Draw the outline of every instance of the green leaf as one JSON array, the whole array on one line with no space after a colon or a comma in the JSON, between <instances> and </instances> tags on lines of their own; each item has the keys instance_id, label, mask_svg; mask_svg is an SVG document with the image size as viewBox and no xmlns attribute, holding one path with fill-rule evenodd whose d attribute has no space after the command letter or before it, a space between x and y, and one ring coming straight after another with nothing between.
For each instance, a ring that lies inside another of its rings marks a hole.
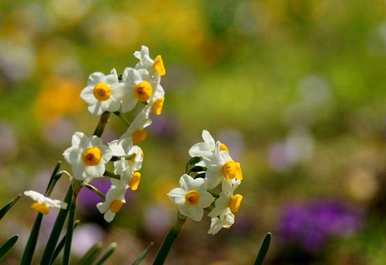
<instances>
[{"instance_id":1,"label":"green leaf","mask_svg":"<svg viewBox=\"0 0 386 265\"><path fill-rule=\"evenodd\" d=\"M49 238L47 242L46 247L43 253L41 261L41 265L47 265L51 264L51 262L54 252L55 247L56 247L63 227L67 216L68 211L68 207L67 209L61 209L58 214L55 223L53 227ZM67 204L68 205L70 205L72 199L73 191L71 185L68 190L64 200Z\"/></svg>"},{"instance_id":2,"label":"green leaf","mask_svg":"<svg viewBox=\"0 0 386 265\"><path fill-rule=\"evenodd\" d=\"M263 261L268 251L270 244L272 236L272 234L271 233L267 233L263 241L259 251L255 262L254 265L262 265L263 263Z\"/></svg>"},{"instance_id":3,"label":"green leaf","mask_svg":"<svg viewBox=\"0 0 386 265\"><path fill-rule=\"evenodd\" d=\"M46 196L50 196L57 182L60 178L62 175L63 174L58 174L59 170L61 166L61 161L58 161L52 173L48 184L46 189L45 194Z\"/></svg>"},{"instance_id":4,"label":"green leaf","mask_svg":"<svg viewBox=\"0 0 386 265\"><path fill-rule=\"evenodd\" d=\"M32 228L30 235L23 253L22 258L20 265L27 265L32 264L33 255L36 247L36 244L38 237L43 216L43 214L39 213L38 213Z\"/></svg>"},{"instance_id":5,"label":"green leaf","mask_svg":"<svg viewBox=\"0 0 386 265\"><path fill-rule=\"evenodd\" d=\"M3 258L14 245L17 241L18 240L18 236L16 235L9 239L3 244L0 247L0 261Z\"/></svg>"},{"instance_id":6,"label":"green leaf","mask_svg":"<svg viewBox=\"0 0 386 265\"><path fill-rule=\"evenodd\" d=\"M117 246L118 245L114 242L112 242L107 248L106 250L101 256L95 263L95 265L103 265L108 258L112 255L115 250Z\"/></svg>"},{"instance_id":7,"label":"green leaf","mask_svg":"<svg viewBox=\"0 0 386 265\"><path fill-rule=\"evenodd\" d=\"M102 247L101 243L96 243L90 248L80 260L78 264L81 265L90 265L94 262L102 248Z\"/></svg>"},{"instance_id":8,"label":"green leaf","mask_svg":"<svg viewBox=\"0 0 386 265\"><path fill-rule=\"evenodd\" d=\"M74 188L76 189L73 194L72 199L68 204L69 210L69 214L67 224L66 238L64 248L63 261L63 265L68 265L70 262L71 248L72 242L73 230L75 215L76 202L77 198L77 194L79 190L78 188Z\"/></svg>"},{"instance_id":9,"label":"green leaf","mask_svg":"<svg viewBox=\"0 0 386 265\"><path fill-rule=\"evenodd\" d=\"M140 265L145 258L152 246L153 246L154 242L151 242L146 248L143 252L138 255L133 262L132 265Z\"/></svg>"},{"instance_id":10,"label":"green leaf","mask_svg":"<svg viewBox=\"0 0 386 265\"><path fill-rule=\"evenodd\" d=\"M20 199L21 195L16 196L13 200L12 200L0 209L0 220L4 217L7 212L14 206L19 199Z\"/></svg>"},{"instance_id":11,"label":"green leaf","mask_svg":"<svg viewBox=\"0 0 386 265\"><path fill-rule=\"evenodd\" d=\"M55 249L55 250L52 257L51 262L52 263L54 263L55 260L63 248L65 244L66 239L66 235L64 235L62 239L59 242L59 243ZM77 220L74 223L74 228L72 229L76 230L75 229L80 222L81 221Z\"/></svg>"}]
</instances>

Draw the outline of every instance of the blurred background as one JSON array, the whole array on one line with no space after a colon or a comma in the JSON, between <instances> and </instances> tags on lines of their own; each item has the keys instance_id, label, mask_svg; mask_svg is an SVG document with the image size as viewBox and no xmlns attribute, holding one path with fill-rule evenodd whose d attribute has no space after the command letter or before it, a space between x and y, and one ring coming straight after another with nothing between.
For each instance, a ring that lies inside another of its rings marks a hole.
<instances>
[{"instance_id":1,"label":"blurred background","mask_svg":"<svg viewBox=\"0 0 386 265\"><path fill-rule=\"evenodd\" d=\"M111 226L105 223L94 207L98 197L83 190L79 199L79 218L81 222L76 231L73 244L74 259L83 254L95 241L118 242L118 249L109 264L127 264L152 241L156 242L146 262L151 261L166 232L174 222L176 210L165 194L178 183L188 157L188 147L201 140L201 130L205 128L230 147L232 156L242 163L245 179L239 190L245 197L234 227L215 236L208 236L209 218L199 223L187 222L168 259L166 264L188 264L235 265L252 264L261 240L267 231L273 231L273 242L266 264L276 265L307 264L386 265L386 66L386 2L382 0L365 1L271 0L259 1L237 0L165 0L161 1L85 0L16 1L4 0L0 2L0 177L0 199L2 204L26 189L44 190L50 173L64 149L70 145L70 138L74 131L92 132L98 119L91 116L79 96L89 74L95 71L107 72L115 66L120 73L126 66L136 64L132 53L145 43L153 55L162 54L168 71L162 85L166 90L166 104L163 115L153 121L149 138L142 146L145 153L142 184L137 192L127 194L127 204ZM18 232L22 238L2 264L17 264L36 213L29 209L30 200L22 199L1 224L0 242ZM112 119L104 135L105 141L115 138L123 132L125 126L117 119ZM44 219L38 252L44 245L57 213L53 212ZM68 183L64 177L52 196L61 199ZM105 191L108 187L108 181L102 179L93 184Z\"/></svg>"}]
</instances>

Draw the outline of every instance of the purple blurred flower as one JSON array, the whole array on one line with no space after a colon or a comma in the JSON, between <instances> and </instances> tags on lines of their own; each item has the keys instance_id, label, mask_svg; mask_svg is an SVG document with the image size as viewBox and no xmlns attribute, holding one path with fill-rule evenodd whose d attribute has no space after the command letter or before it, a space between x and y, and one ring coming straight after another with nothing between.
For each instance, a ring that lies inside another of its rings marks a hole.
<instances>
[{"instance_id":1,"label":"purple blurred flower","mask_svg":"<svg viewBox=\"0 0 386 265\"><path fill-rule=\"evenodd\" d=\"M178 131L178 125L175 119L172 119L172 118L165 115L162 115L153 120L152 126L150 128L151 132L161 138L174 138L176 135Z\"/></svg>"},{"instance_id":2,"label":"purple blurred flower","mask_svg":"<svg viewBox=\"0 0 386 265\"><path fill-rule=\"evenodd\" d=\"M306 250L310 252L314 252L323 247L328 239L335 236L344 236L349 235L356 231L360 226L362 217L360 213L348 207L340 201L327 200L329 201L317 201L306 204L295 204L285 207L281 216L279 224L279 232L282 238L285 242L298 244Z\"/></svg>"},{"instance_id":3,"label":"purple blurred flower","mask_svg":"<svg viewBox=\"0 0 386 265\"><path fill-rule=\"evenodd\" d=\"M101 198L93 192L88 189L83 187L80 191L78 195L78 204L80 208L81 212L85 212L89 211L96 210L96 207L95 207L97 203L101 202ZM111 183L109 179L105 178L97 178L90 183L101 191L101 192L106 193L111 185Z\"/></svg>"},{"instance_id":4,"label":"purple blurred flower","mask_svg":"<svg viewBox=\"0 0 386 265\"><path fill-rule=\"evenodd\" d=\"M99 225L88 223L80 225L79 226L76 230L75 230L73 238L73 246L72 250L75 255L78 256L83 256L87 251L91 247L96 243L102 241L105 235L104 231L103 230Z\"/></svg>"}]
</instances>

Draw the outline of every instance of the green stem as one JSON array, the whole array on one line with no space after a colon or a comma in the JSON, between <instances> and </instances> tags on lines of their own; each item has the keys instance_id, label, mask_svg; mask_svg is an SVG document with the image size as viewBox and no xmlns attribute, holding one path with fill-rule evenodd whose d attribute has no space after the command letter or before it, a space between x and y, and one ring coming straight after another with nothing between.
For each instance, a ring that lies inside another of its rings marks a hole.
<instances>
[{"instance_id":1,"label":"green stem","mask_svg":"<svg viewBox=\"0 0 386 265\"><path fill-rule=\"evenodd\" d=\"M33 226L28 240L25 248L23 254L20 265L28 265L32 263L33 256L36 246L36 244L38 237L43 216L43 215L44 214L38 213Z\"/></svg>"},{"instance_id":2,"label":"green stem","mask_svg":"<svg viewBox=\"0 0 386 265\"><path fill-rule=\"evenodd\" d=\"M271 233L267 233L263 241L259 251L256 259L254 265L262 265L265 257L268 251L270 244L272 236L272 234Z\"/></svg>"},{"instance_id":3,"label":"green stem","mask_svg":"<svg viewBox=\"0 0 386 265\"><path fill-rule=\"evenodd\" d=\"M125 125L130 126L130 122L119 112L114 112L114 116L115 114Z\"/></svg>"},{"instance_id":4,"label":"green stem","mask_svg":"<svg viewBox=\"0 0 386 265\"><path fill-rule=\"evenodd\" d=\"M71 246L72 242L73 232L75 217L75 213L77 196L79 191L80 187L76 187L72 197L72 201L70 205L69 206L69 215L67 223L67 230L64 248L63 263L61 264L65 265L68 265L70 262Z\"/></svg>"},{"instance_id":5,"label":"green stem","mask_svg":"<svg viewBox=\"0 0 386 265\"><path fill-rule=\"evenodd\" d=\"M101 137L101 136L103 133L106 125L110 117L111 113L109 112L104 112L100 117L100 119L97 125L96 129L95 129L93 134L96 136Z\"/></svg>"},{"instance_id":6,"label":"green stem","mask_svg":"<svg viewBox=\"0 0 386 265\"><path fill-rule=\"evenodd\" d=\"M52 263L52 258L54 253L54 249L56 248L58 240L59 240L60 234L64 225L65 220L70 209L66 208L68 209L61 209L59 212L49 238L47 242L46 247L43 253L41 261L41 265L48 265ZM73 198L73 190L71 185L68 190L64 200L67 204L69 208L70 207L72 196Z\"/></svg>"},{"instance_id":7,"label":"green stem","mask_svg":"<svg viewBox=\"0 0 386 265\"><path fill-rule=\"evenodd\" d=\"M181 216L178 216L176 224L170 229L161 246L153 263L153 265L160 265L164 264L164 262L170 250L172 245L179 234L186 220L186 218Z\"/></svg>"}]
</instances>

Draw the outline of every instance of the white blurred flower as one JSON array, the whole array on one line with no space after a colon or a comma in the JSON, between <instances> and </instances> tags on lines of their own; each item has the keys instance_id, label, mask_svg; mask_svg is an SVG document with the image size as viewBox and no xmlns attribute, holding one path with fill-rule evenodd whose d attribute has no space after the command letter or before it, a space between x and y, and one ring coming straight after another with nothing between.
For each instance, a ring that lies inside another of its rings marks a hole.
<instances>
[{"instance_id":1,"label":"white blurred flower","mask_svg":"<svg viewBox=\"0 0 386 265\"><path fill-rule=\"evenodd\" d=\"M76 132L72 137L72 146L66 149L63 154L64 157L69 164L71 164L74 176L76 179L89 181L93 178L102 177L105 171L105 164L111 159L112 155L111 151L108 146L104 144L100 138L96 136L87 136L81 132Z\"/></svg>"},{"instance_id":2,"label":"white blurred flower","mask_svg":"<svg viewBox=\"0 0 386 265\"><path fill-rule=\"evenodd\" d=\"M199 221L202 219L205 208L209 207L214 200L214 197L210 193L206 191L205 187L205 183L204 179L199 178L194 180L190 175L184 174L180 179L180 187L172 189L168 194L171 200L177 205L178 209L181 214L190 218L195 221Z\"/></svg>"},{"instance_id":3,"label":"white blurred flower","mask_svg":"<svg viewBox=\"0 0 386 265\"><path fill-rule=\"evenodd\" d=\"M102 73L98 72L92 73L89 77L86 87L82 90L81 94L81 98L89 105L88 109L91 114L97 115L101 115L104 111L108 111L112 112L120 110L123 93L123 89L121 84L119 83L118 76L115 69L113 69L110 74L106 75Z\"/></svg>"},{"instance_id":4,"label":"white blurred flower","mask_svg":"<svg viewBox=\"0 0 386 265\"><path fill-rule=\"evenodd\" d=\"M141 177L141 173L137 171L141 170L143 159L143 152L141 148L137 145L133 145L131 140L127 138L122 138L124 139L115 140L109 143L109 147L112 151L112 155L118 157L118 161L114 161L114 173L120 175L120 181L122 185L128 185L131 190L137 190L140 183Z\"/></svg>"},{"instance_id":5,"label":"white blurred flower","mask_svg":"<svg viewBox=\"0 0 386 265\"><path fill-rule=\"evenodd\" d=\"M120 181L118 180L112 180L112 185L106 195L106 198L104 202L99 202L96 206L100 213L104 214L104 218L107 222L111 222L114 218L116 214L122 207L126 202L125 197L126 190L126 186L121 185Z\"/></svg>"},{"instance_id":6,"label":"white blurred flower","mask_svg":"<svg viewBox=\"0 0 386 265\"><path fill-rule=\"evenodd\" d=\"M140 61L136 64L135 68L138 69L146 69L150 73L156 76L164 76L166 73L166 71L161 55L157 55L154 60L150 57L149 48L146 46L142 45L140 50L134 52L134 57L135 57Z\"/></svg>"},{"instance_id":7,"label":"white blurred flower","mask_svg":"<svg viewBox=\"0 0 386 265\"><path fill-rule=\"evenodd\" d=\"M99 225L91 223L87 223L85 224L80 224L74 232L73 239L73 247L71 251L78 257L82 257L94 244L99 242L102 241L105 235L103 230Z\"/></svg>"},{"instance_id":8,"label":"white blurred flower","mask_svg":"<svg viewBox=\"0 0 386 265\"><path fill-rule=\"evenodd\" d=\"M64 209L68 208L66 203L59 200L55 200L45 196L42 194L38 192L30 190L24 192L25 196L29 197L35 201L30 207L42 214L46 215L49 213L49 209L52 208Z\"/></svg>"}]
</instances>

